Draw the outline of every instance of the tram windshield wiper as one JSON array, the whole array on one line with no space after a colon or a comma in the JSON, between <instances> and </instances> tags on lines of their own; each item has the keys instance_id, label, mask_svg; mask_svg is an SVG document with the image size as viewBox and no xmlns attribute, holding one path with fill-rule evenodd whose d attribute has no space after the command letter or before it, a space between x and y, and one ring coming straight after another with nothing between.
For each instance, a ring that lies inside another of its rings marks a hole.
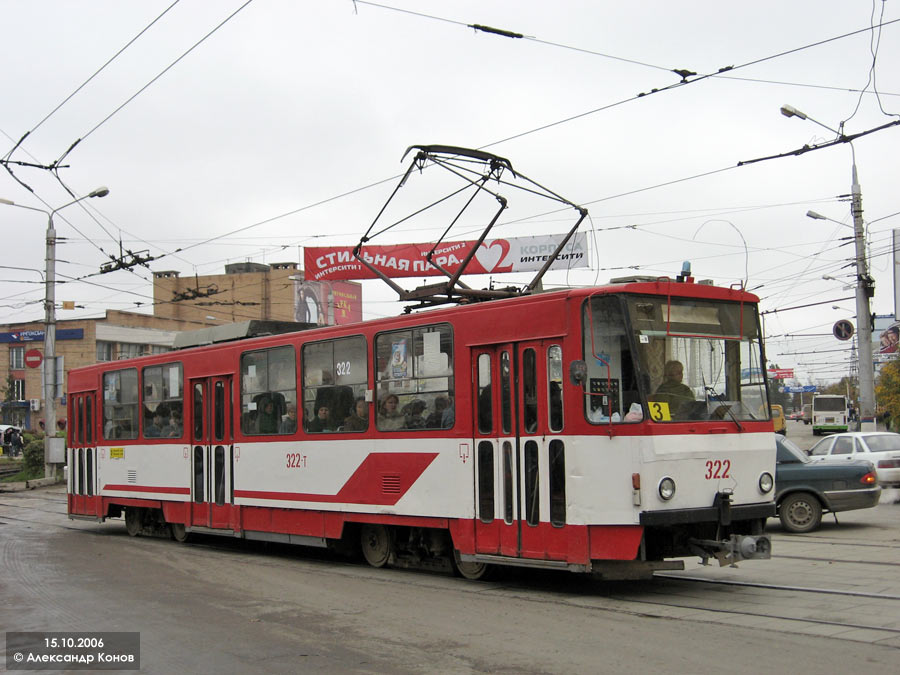
<instances>
[{"instance_id":1,"label":"tram windshield wiper","mask_svg":"<svg viewBox=\"0 0 900 675\"><path fill-rule=\"evenodd\" d=\"M742 432L744 429L732 410L733 402L726 401L724 395L720 394L711 386L704 384L704 388L708 395L708 403L719 404L714 410L710 405L710 417L717 416L723 419L727 415L735 424L738 430Z\"/></svg>"}]
</instances>

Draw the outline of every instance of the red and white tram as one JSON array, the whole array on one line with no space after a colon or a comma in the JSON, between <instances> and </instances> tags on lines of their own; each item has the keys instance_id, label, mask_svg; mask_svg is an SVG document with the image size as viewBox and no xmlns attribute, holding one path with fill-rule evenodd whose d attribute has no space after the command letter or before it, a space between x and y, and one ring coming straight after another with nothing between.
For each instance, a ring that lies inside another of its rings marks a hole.
<instances>
[{"instance_id":1,"label":"red and white tram","mask_svg":"<svg viewBox=\"0 0 900 675\"><path fill-rule=\"evenodd\" d=\"M357 324L258 337L81 368L68 373L68 516L96 520L123 516L129 533L169 531L178 541L196 532L309 545L357 542L371 565L452 560L464 577L479 578L494 564L556 568L626 578L683 566L682 556L716 557L723 563L770 555L763 522L775 513L773 498L775 454L756 297L742 290L662 279L628 281L602 287L551 292L442 309Z\"/></svg>"}]
</instances>

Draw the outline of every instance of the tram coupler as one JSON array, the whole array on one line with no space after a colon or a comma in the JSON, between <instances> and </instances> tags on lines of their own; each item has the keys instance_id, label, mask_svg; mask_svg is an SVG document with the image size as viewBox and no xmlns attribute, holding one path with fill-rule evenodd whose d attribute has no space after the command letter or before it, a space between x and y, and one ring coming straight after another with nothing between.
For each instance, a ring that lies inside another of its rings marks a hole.
<instances>
[{"instance_id":1,"label":"tram coupler","mask_svg":"<svg viewBox=\"0 0 900 675\"><path fill-rule=\"evenodd\" d=\"M755 535L733 534L728 539L719 541L711 540L690 539L689 543L692 549L701 559L701 565L707 565L709 558L715 558L721 566L730 565L734 567L738 561L753 559L771 559L771 541L768 535Z\"/></svg>"}]
</instances>

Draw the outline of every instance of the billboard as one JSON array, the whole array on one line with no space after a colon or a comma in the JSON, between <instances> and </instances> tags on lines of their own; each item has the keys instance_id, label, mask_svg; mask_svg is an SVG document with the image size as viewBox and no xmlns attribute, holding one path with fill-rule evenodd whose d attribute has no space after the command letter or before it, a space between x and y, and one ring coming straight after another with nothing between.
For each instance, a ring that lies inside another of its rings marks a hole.
<instances>
[{"instance_id":1,"label":"billboard","mask_svg":"<svg viewBox=\"0 0 900 675\"><path fill-rule=\"evenodd\" d=\"M540 236L485 240L480 245L466 269L466 274L494 274L504 272L539 271L566 235L546 235ZM393 278L406 277L439 276L443 274L426 260L426 256L433 247L434 243L420 243L377 246L369 245L362 248L362 257L386 276ZM305 247L304 252L304 270L306 278L311 281L361 279L374 279L376 275L352 256L353 246ZM462 263L476 245L476 241L441 242L432 259L451 274L458 271ZM588 266L586 233L578 233L570 239L550 269L582 268Z\"/></svg>"},{"instance_id":2,"label":"billboard","mask_svg":"<svg viewBox=\"0 0 900 675\"><path fill-rule=\"evenodd\" d=\"M297 281L294 286L294 321L323 325L340 325L362 321L362 289L359 283L336 281Z\"/></svg>"}]
</instances>

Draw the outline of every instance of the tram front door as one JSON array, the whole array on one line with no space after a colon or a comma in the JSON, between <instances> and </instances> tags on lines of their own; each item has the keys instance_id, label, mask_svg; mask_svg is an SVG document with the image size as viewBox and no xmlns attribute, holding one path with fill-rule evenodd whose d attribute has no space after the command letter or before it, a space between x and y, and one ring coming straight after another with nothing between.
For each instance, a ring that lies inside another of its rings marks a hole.
<instances>
[{"instance_id":1,"label":"tram front door","mask_svg":"<svg viewBox=\"0 0 900 675\"><path fill-rule=\"evenodd\" d=\"M474 349L473 359L475 456L475 531L476 553L565 561L567 557L565 478L565 444L560 435L563 430L562 348L557 340L536 340Z\"/></svg>"},{"instance_id":2,"label":"tram front door","mask_svg":"<svg viewBox=\"0 0 900 675\"><path fill-rule=\"evenodd\" d=\"M232 381L230 375L191 379L191 413L192 525L221 529L232 527L231 519L233 500L233 418L231 413Z\"/></svg>"}]
</instances>

